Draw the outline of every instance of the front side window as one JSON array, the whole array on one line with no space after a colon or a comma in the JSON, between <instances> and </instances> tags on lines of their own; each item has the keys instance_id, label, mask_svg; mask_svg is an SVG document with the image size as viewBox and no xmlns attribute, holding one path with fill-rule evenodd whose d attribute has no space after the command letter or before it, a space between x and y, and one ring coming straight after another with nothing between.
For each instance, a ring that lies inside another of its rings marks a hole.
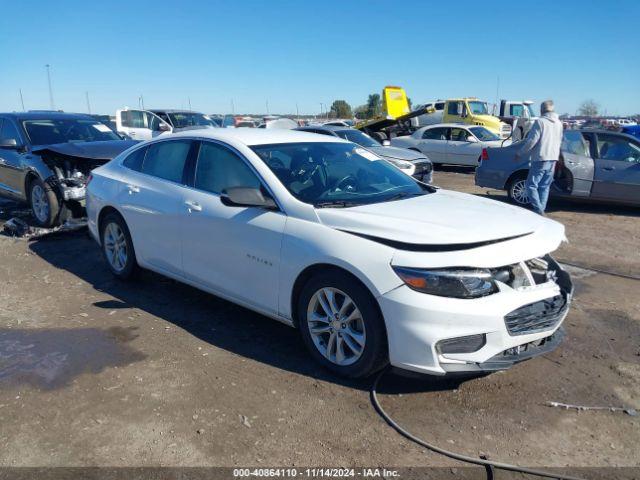
<instances>
[{"instance_id":1,"label":"front side window","mask_svg":"<svg viewBox=\"0 0 640 480\"><path fill-rule=\"evenodd\" d=\"M471 127L469 130L481 141L495 141L500 140L500 137L484 127Z\"/></svg>"},{"instance_id":2,"label":"front side window","mask_svg":"<svg viewBox=\"0 0 640 480\"><path fill-rule=\"evenodd\" d=\"M182 183L184 167L192 142L187 139L182 141L167 141L151 144L148 148L142 167L142 173L150 175L174 182L178 183Z\"/></svg>"},{"instance_id":3,"label":"front side window","mask_svg":"<svg viewBox=\"0 0 640 480\"><path fill-rule=\"evenodd\" d=\"M121 117L121 122L124 127L133 128L147 128L147 118L144 112L136 110L125 110L120 113Z\"/></svg>"},{"instance_id":4,"label":"front side window","mask_svg":"<svg viewBox=\"0 0 640 480\"><path fill-rule=\"evenodd\" d=\"M319 207L328 206L349 206L376 203L425 193L421 186L410 177L371 152L353 143L342 143L307 142L261 145L250 147L263 160L293 196L302 201Z\"/></svg>"},{"instance_id":5,"label":"front side window","mask_svg":"<svg viewBox=\"0 0 640 480\"><path fill-rule=\"evenodd\" d=\"M486 102L476 101L469 101L468 104L470 110L472 114L479 115L487 115L488 113L488 108Z\"/></svg>"},{"instance_id":6,"label":"front side window","mask_svg":"<svg viewBox=\"0 0 640 480\"><path fill-rule=\"evenodd\" d=\"M5 118L0 120L2 126L0 132L0 141L4 143L9 141L14 140L16 145L20 145L22 143L16 127L11 120Z\"/></svg>"},{"instance_id":7,"label":"front side window","mask_svg":"<svg viewBox=\"0 0 640 480\"><path fill-rule=\"evenodd\" d=\"M589 144L580 131L576 130L566 130L563 135L561 150L567 153L586 157L590 157Z\"/></svg>"},{"instance_id":8,"label":"front side window","mask_svg":"<svg viewBox=\"0 0 640 480\"><path fill-rule=\"evenodd\" d=\"M459 105L461 109L462 102L450 102L448 106L447 114L452 115L458 116L459 114L458 109L459 111Z\"/></svg>"},{"instance_id":9,"label":"front side window","mask_svg":"<svg viewBox=\"0 0 640 480\"><path fill-rule=\"evenodd\" d=\"M607 160L613 160L631 162L640 161L640 147L626 139L615 135L607 134L598 134L597 146L599 154L599 158Z\"/></svg>"},{"instance_id":10,"label":"front side window","mask_svg":"<svg viewBox=\"0 0 640 480\"><path fill-rule=\"evenodd\" d=\"M447 140L447 128L443 128L439 127L440 128L434 128L425 130L422 139L440 140L444 141Z\"/></svg>"},{"instance_id":11,"label":"front side window","mask_svg":"<svg viewBox=\"0 0 640 480\"><path fill-rule=\"evenodd\" d=\"M467 142L467 138L470 134L469 133L466 129L460 128L452 128L451 131L451 141Z\"/></svg>"},{"instance_id":12,"label":"front side window","mask_svg":"<svg viewBox=\"0 0 640 480\"><path fill-rule=\"evenodd\" d=\"M214 127L216 126L212 120L207 116L200 113L190 112L170 112L168 115L174 128L182 128L198 126Z\"/></svg>"},{"instance_id":13,"label":"front side window","mask_svg":"<svg viewBox=\"0 0 640 480\"><path fill-rule=\"evenodd\" d=\"M116 140L122 140L119 136L106 125L93 119L71 118L66 118L62 119L49 119L27 120L22 122L32 145L47 145L59 143L73 143Z\"/></svg>"},{"instance_id":14,"label":"front side window","mask_svg":"<svg viewBox=\"0 0 640 480\"><path fill-rule=\"evenodd\" d=\"M196 166L195 179L195 188L214 193L219 194L230 188L237 187L261 188L260 180L247 164L237 155L228 149L218 144L203 142L201 145Z\"/></svg>"},{"instance_id":15,"label":"front side window","mask_svg":"<svg viewBox=\"0 0 640 480\"><path fill-rule=\"evenodd\" d=\"M141 171L147 148L140 148L128 155L123 162L123 166L136 171Z\"/></svg>"}]
</instances>

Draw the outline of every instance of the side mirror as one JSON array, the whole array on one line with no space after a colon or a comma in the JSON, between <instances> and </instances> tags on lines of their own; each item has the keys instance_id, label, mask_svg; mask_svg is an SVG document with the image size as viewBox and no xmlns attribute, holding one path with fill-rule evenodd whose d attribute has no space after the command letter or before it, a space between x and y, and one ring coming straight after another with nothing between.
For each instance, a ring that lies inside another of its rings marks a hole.
<instances>
[{"instance_id":1,"label":"side mirror","mask_svg":"<svg viewBox=\"0 0 640 480\"><path fill-rule=\"evenodd\" d=\"M466 138L467 143L468 142L473 143L479 142L478 141L474 136L470 135L469 134Z\"/></svg>"},{"instance_id":2,"label":"side mirror","mask_svg":"<svg viewBox=\"0 0 640 480\"><path fill-rule=\"evenodd\" d=\"M169 124L165 123L160 123L158 126L158 130L162 132L169 132L171 131L171 127Z\"/></svg>"},{"instance_id":3,"label":"side mirror","mask_svg":"<svg viewBox=\"0 0 640 480\"><path fill-rule=\"evenodd\" d=\"M391 146L391 142L388 140L386 139L382 141L382 146L389 147L387 146Z\"/></svg>"},{"instance_id":4,"label":"side mirror","mask_svg":"<svg viewBox=\"0 0 640 480\"><path fill-rule=\"evenodd\" d=\"M10 139L4 139L0 141L0 148L18 150L23 147L18 144L16 140L12 138L8 138Z\"/></svg>"},{"instance_id":5,"label":"side mirror","mask_svg":"<svg viewBox=\"0 0 640 480\"><path fill-rule=\"evenodd\" d=\"M278 209L273 199L264 196L259 188L248 187L234 187L223 190L220 198L222 203L227 206L242 207L255 207L273 210Z\"/></svg>"}]
</instances>

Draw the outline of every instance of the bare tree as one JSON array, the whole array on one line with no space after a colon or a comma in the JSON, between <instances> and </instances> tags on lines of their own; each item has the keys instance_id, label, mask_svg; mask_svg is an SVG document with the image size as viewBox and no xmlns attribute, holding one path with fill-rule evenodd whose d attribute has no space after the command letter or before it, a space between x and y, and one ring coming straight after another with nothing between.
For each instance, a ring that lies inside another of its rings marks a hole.
<instances>
[{"instance_id":1,"label":"bare tree","mask_svg":"<svg viewBox=\"0 0 640 480\"><path fill-rule=\"evenodd\" d=\"M599 115L599 105L593 99L589 99L582 102L577 112L581 115L591 117Z\"/></svg>"}]
</instances>

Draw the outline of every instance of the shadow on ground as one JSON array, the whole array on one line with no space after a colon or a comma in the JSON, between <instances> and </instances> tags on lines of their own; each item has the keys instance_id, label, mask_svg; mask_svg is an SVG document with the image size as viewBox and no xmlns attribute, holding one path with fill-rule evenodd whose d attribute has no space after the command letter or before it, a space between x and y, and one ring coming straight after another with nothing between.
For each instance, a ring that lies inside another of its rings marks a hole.
<instances>
[{"instance_id":1,"label":"shadow on ground","mask_svg":"<svg viewBox=\"0 0 640 480\"><path fill-rule=\"evenodd\" d=\"M110 295L114 299L95 302L93 306L109 310L135 308L171 323L211 345L274 367L321 380L363 390L369 390L372 379L356 380L346 380L336 376L313 361L306 352L296 330L278 322L197 289L147 271L143 272L138 279L130 282L123 282L114 278L105 265L98 248L82 231L77 233L45 237L29 242L30 250L55 267L66 270L93 286L97 290ZM444 381L435 377L422 376L418 378L400 377L389 371L380 389L380 393L390 393L449 390L457 388L464 379Z\"/></svg>"}]
</instances>

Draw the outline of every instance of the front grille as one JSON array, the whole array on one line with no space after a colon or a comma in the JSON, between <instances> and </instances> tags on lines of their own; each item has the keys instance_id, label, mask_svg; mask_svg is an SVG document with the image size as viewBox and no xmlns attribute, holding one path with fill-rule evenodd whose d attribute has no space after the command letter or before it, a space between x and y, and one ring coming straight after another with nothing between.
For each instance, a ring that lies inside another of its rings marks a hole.
<instances>
[{"instance_id":1,"label":"front grille","mask_svg":"<svg viewBox=\"0 0 640 480\"><path fill-rule=\"evenodd\" d=\"M551 329L556 326L563 316L569 305L565 295L557 295L557 296L526 305L519 308L509 313L505 317L505 322L509 334L513 336L529 334Z\"/></svg>"}]
</instances>

